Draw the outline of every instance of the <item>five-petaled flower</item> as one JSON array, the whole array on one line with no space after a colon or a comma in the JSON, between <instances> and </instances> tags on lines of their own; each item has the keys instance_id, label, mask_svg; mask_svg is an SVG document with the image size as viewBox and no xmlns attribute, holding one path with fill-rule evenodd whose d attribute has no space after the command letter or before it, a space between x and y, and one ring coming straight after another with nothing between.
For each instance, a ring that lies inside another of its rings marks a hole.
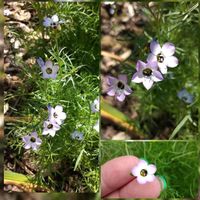
<instances>
[{"instance_id":1,"label":"five-petaled flower","mask_svg":"<svg viewBox=\"0 0 200 200\"><path fill-rule=\"evenodd\" d=\"M47 27L57 28L58 25L64 22L60 21L57 14L56 14L51 17L45 17L43 23L44 26Z\"/></svg>"},{"instance_id":2,"label":"five-petaled flower","mask_svg":"<svg viewBox=\"0 0 200 200\"><path fill-rule=\"evenodd\" d=\"M37 132L32 132L32 133L23 137L22 138L23 142L25 143L24 146L25 149L29 149L32 148L34 150L38 150L39 146L42 144L42 140L38 137Z\"/></svg>"},{"instance_id":3,"label":"five-petaled flower","mask_svg":"<svg viewBox=\"0 0 200 200\"><path fill-rule=\"evenodd\" d=\"M179 99L180 99L186 103L190 104L193 103L194 99L194 96L188 92L184 87L183 89L179 91L177 95Z\"/></svg>"},{"instance_id":4,"label":"five-petaled flower","mask_svg":"<svg viewBox=\"0 0 200 200\"><path fill-rule=\"evenodd\" d=\"M154 175L157 169L155 165L149 164L144 160L141 159L137 165L131 170L131 174L136 177L137 182L140 184L145 184L145 183L154 181L155 177L155 175Z\"/></svg>"},{"instance_id":5,"label":"five-petaled flower","mask_svg":"<svg viewBox=\"0 0 200 200\"><path fill-rule=\"evenodd\" d=\"M167 67L173 68L177 66L178 64L178 59L174 56L173 56L175 52L175 45L169 42L166 43L161 47L159 43L155 40L153 40L150 44L150 48L151 52L148 56L147 61L154 62L156 61L160 70L162 74L166 74L167 72Z\"/></svg>"},{"instance_id":6,"label":"five-petaled flower","mask_svg":"<svg viewBox=\"0 0 200 200\"><path fill-rule=\"evenodd\" d=\"M66 113L63 112L63 107L60 105L58 105L54 108L49 105L48 104L49 119L52 123L53 121L57 123L59 125L61 125L66 118L67 117Z\"/></svg>"},{"instance_id":7,"label":"five-petaled flower","mask_svg":"<svg viewBox=\"0 0 200 200\"><path fill-rule=\"evenodd\" d=\"M143 83L144 87L148 90L152 87L154 82L162 81L163 79L163 77L161 73L159 72L157 63L155 62L149 62L145 63L139 60L136 65L136 68L137 72L133 75L132 80L133 82L138 83Z\"/></svg>"},{"instance_id":8,"label":"five-petaled flower","mask_svg":"<svg viewBox=\"0 0 200 200\"><path fill-rule=\"evenodd\" d=\"M43 135L48 135L48 134L52 136L53 138L55 135L57 130L58 131L60 128L60 126L56 123L53 121L47 120L45 121L44 122L43 126L44 128L42 134Z\"/></svg>"},{"instance_id":9,"label":"five-petaled flower","mask_svg":"<svg viewBox=\"0 0 200 200\"><path fill-rule=\"evenodd\" d=\"M71 135L72 139L81 140L83 140L84 135L83 134L83 133L75 130Z\"/></svg>"},{"instance_id":10,"label":"five-petaled flower","mask_svg":"<svg viewBox=\"0 0 200 200\"><path fill-rule=\"evenodd\" d=\"M59 66L57 65L53 65L52 61L49 60L45 62L43 60L40 56L37 60L38 65L40 66L43 74L43 78L45 79L49 78L56 79L58 70L59 70Z\"/></svg>"},{"instance_id":11,"label":"five-petaled flower","mask_svg":"<svg viewBox=\"0 0 200 200\"><path fill-rule=\"evenodd\" d=\"M98 112L99 112L99 109L100 105L99 107L100 102L100 98L98 96L93 102L91 105L91 110L93 113Z\"/></svg>"},{"instance_id":12,"label":"five-petaled flower","mask_svg":"<svg viewBox=\"0 0 200 200\"><path fill-rule=\"evenodd\" d=\"M124 101L126 95L130 95L132 92L131 88L127 85L127 76L125 75L119 75L118 78L117 78L110 76L107 77L107 82L109 86L107 93L110 96L115 96L117 100L121 101L120 102Z\"/></svg>"}]
</instances>

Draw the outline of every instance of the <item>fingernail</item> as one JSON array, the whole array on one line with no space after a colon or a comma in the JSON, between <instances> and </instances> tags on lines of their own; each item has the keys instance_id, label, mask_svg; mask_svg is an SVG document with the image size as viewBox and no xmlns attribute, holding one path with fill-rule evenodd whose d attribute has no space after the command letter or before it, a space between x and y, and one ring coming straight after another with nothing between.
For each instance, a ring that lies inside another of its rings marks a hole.
<instances>
[{"instance_id":1,"label":"fingernail","mask_svg":"<svg viewBox=\"0 0 200 200\"><path fill-rule=\"evenodd\" d=\"M162 190L165 190L167 187L167 182L165 178L163 177L165 176L158 176L160 182L162 186Z\"/></svg>"}]
</instances>

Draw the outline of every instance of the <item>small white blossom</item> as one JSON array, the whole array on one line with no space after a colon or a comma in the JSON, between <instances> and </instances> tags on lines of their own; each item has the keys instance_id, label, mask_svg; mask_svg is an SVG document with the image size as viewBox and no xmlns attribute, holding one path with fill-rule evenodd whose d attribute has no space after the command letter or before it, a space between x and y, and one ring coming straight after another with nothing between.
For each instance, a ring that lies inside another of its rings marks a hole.
<instances>
[{"instance_id":1,"label":"small white blossom","mask_svg":"<svg viewBox=\"0 0 200 200\"><path fill-rule=\"evenodd\" d=\"M64 22L58 18L57 14L56 14L51 17L45 17L43 23L44 26L47 27L57 28L58 25Z\"/></svg>"},{"instance_id":2,"label":"small white blossom","mask_svg":"<svg viewBox=\"0 0 200 200\"><path fill-rule=\"evenodd\" d=\"M74 131L71 135L72 139L81 140L83 140L83 136L84 137L82 132Z\"/></svg>"},{"instance_id":3,"label":"small white blossom","mask_svg":"<svg viewBox=\"0 0 200 200\"><path fill-rule=\"evenodd\" d=\"M58 131L60 128L60 126L56 123L54 121L46 120L43 125L44 129L43 130L42 135L48 135L48 134L52 136L53 138L55 135L57 130Z\"/></svg>"},{"instance_id":4,"label":"small white blossom","mask_svg":"<svg viewBox=\"0 0 200 200\"><path fill-rule=\"evenodd\" d=\"M133 176L135 176L138 183L141 184L145 184L145 183L154 181L155 177L155 175L154 175L157 169L155 165L149 164L144 160L140 160L138 164L133 168L131 172Z\"/></svg>"}]
</instances>

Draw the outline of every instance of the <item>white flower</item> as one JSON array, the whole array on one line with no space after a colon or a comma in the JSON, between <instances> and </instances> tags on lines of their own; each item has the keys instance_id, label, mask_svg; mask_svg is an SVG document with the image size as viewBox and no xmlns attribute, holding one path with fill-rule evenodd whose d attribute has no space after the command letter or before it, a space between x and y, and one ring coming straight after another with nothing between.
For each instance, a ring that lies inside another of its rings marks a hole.
<instances>
[{"instance_id":1,"label":"white flower","mask_svg":"<svg viewBox=\"0 0 200 200\"><path fill-rule=\"evenodd\" d=\"M59 24L63 23L63 21L59 21L59 19L57 15L56 14L51 17L45 17L43 23L43 24L45 27L49 27L56 28Z\"/></svg>"},{"instance_id":2,"label":"white flower","mask_svg":"<svg viewBox=\"0 0 200 200\"><path fill-rule=\"evenodd\" d=\"M100 120L98 119L96 123L93 127L93 129L94 129L98 132L100 132L99 128L100 130Z\"/></svg>"},{"instance_id":3,"label":"white flower","mask_svg":"<svg viewBox=\"0 0 200 200\"><path fill-rule=\"evenodd\" d=\"M99 107L100 102L100 98L98 96L98 98L94 100L94 101L91 105L91 111L94 112L92 113L99 112L99 109L100 105Z\"/></svg>"},{"instance_id":4,"label":"white flower","mask_svg":"<svg viewBox=\"0 0 200 200\"><path fill-rule=\"evenodd\" d=\"M74 131L71 135L72 139L81 140L83 140L83 133L82 132Z\"/></svg>"},{"instance_id":5,"label":"white flower","mask_svg":"<svg viewBox=\"0 0 200 200\"><path fill-rule=\"evenodd\" d=\"M133 176L135 176L138 183L141 184L145 184L145 183L154 181L155 177L155 175L154 175L157 169L156 170L156 166L151 164L149 166L148 163L144 160L140 160L138 164L139 165L137 165L133 168L131 172Z\"/></svg>"},{"instance_id":6,"label":"white flower","mask_svg":"<svg viewBox=\"0 0 200 200\"><path fill-rule=\"evenodd\" d=\"M158 82L163 80L163 78L162 74L158 71L158 67L156 62L149 62L145 63L139 60L136 65L136 68L137 72L133 75L132 80L133 82L138 83L143 83L144 87L148 90L152 87L154 82Z\"/></svg>"},{"instance_id":7,"label":"white flower","mask_svg":"<svg viewBox=\"0 0 200 200\"><path fill-rule=\"evenodd\" d=\"M132 92L131 88L127 85L127 76L125 75L119 75L118 78L112 77L113 76L109 76L108 75L107 82L109 86L107 93L110 96L115 96L117 100L119 100L121 102L125 100L126 95L130 95Z\"/></svg>"},{"instance_id":8,"label":"white flower","mask_svg":"<svg viewBox=\"0 0 200 200\"><path fill-rule=\"evenodd\" d=\"M59 70L59 66L57 65L53 65L53 63L49 60L45 62L44 62L42 58L39 57L37 60L38 65L40 66L43 74L43 78L46 79L50 78L55 79L56 79L58 70Z\"/></svg>"},{"instance_id":9,"label":"white flower","mask_svg":"<svg viewBox=\"0 0 200 200\"><path fill-rule=\"evenodd\" d=\"M160 44L157 41L153 40L150 44L150 48L151 52L148 56L147 61L154 62L156 61L158 64L158 66L162 74L166 74L167 72L167 67L173 68L177 66L178 64L178 59L174 56L173 55L175 52L175 48L174 44L173 44L169 42L165 43L161 48Z\"/></svg>"},{"instance_id":10,"label":"white flower","mask_svg":"<svg viewBox=\"0 0 200 200\"><path fill-rule=\"evenodd\" d=\"M57 132L60 128L60 126L56 123L54 121L46 120L48 121L44 121L43 127L44 127L42 134L43 135L48 135L48 134L52 136L53 138L55 136L56 130Z\"/></svg>"},{"instance_id":11,"label":"white flower","mask_svg":"<svg viewBox=\"0 0 200 200\"><path fill-rule=\"evenodd\" d=\"M32 148L34 150L38 150L39 146L41 145L42 141L38 136L36 132L32 132L31 135L29 135L22 137L23 142L25 143L24 146L25 149L29 149Z\"/></svg>"},{"instance_id":12,"label":"white flower","mask_svg":"<svg viewBox=\"0 0 200 200\"><path fill-rule=\"evenodd\" d=\"M67 118L66 113L63 112L63 107L60 105L58 105L54 108L50 106L48 106L49 118L50 121L54 121L55 122L59 125L61 125L66 118L66 116Z\"/></svg>"}]
</instances>

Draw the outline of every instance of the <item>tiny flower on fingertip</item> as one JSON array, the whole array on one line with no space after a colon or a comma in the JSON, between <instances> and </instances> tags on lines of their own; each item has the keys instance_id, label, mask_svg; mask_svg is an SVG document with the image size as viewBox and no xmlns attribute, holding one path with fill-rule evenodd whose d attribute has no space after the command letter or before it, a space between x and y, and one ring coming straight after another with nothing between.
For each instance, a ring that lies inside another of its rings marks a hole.
<instances>
[{"instance_id":1,"label":"tiny flower on fingertip","mask_svg":"<svg viewBox=\"0 0 200 200\"><path fill-rule=\"evenodd\" d=\"M138 61L136 65L136 68L137 72L133 75L132 80L132 82L139 83L143 83L144 87L148 90L152 87L154 82L158 82L163 80L163 77L161 73L159 72L157 63L155 62L149 62L145 63L139 60Z\"/></svg>"},{"instance_id":2,"label":"tiny flower on fingertip","mask_svg":"<svg viewBox=\"0 0 200 200\"><path fill-rule=\"evenodd\" d=\"M121 102L125 100L126 95L130 95L132 92L131 88L128 86L127 81L127 75L121 74L123 75L119 75L118 78L117 78L110 76L107 77L107 83L109 87L107 91L107 94L110 96L115 96L116 99Z\"/></svg>"},{"instance_id":3,"label":"tiny flower on fingertip","mask_svg":"<svg viewBox=\"0 0 200 200\"><path fill-rule=\"evenodd\" d=\"M54 108L49 105L47 106L49 115L49 121L57 123L59 125L61 125L63 123L67 116L65 112L63 112L63 107L60 105L58 105Z\"/></svg>"},{"instance_id":4,"label":"tiny flower on fingertip","mask_svg":"<svg viewBox=\"0 0 200 200\"><path fill-rule=\"evenodd\" d=\"M155 165L151 164L148 164L147 161L140 159L139 163L133 168L132 167L131 174L136 177L137 182L140 184L144 184L148 182L151 182L155 180L155 175L154 175L157 169Z\"/></svg>"},{"instance_id":5,"label":"tiny flower on fingertip","mask_svg":"<svg viewBox=\"0 0 200 200\"><path fill-rule=\"evenodd\" d=\"M34 150L38 150L39 146L42 144L42 140L38 137L37 132L32 132L32 133L23 137L22 138L22 139L24 143L24 147L25 149L29 149L32 148Z\"/></svg>"},{"instance_id":6,"label":"tiny flower on fingertip","mask_svg":"<svg viewBox=\"0 0 200 200\"><path fill-rule=\"evenodd\" d=\"M91 107L91 111L94 113L99 112L99 109L100 105L99 107L100 102L100 98L98 96L93 102L90 107Z\"/></svg>"},{"instance_id":7,"label":"tiny flower on fingertip","mask_svg":"<svg viewBox=\"0 0 200 200\"><path fill-rule=\"evenodd\" d=\"M83 140L83 136L84 137L83 133L78 131L74 131L71 135L71 138L77 140Z\"/></svg>"},{"instance_id":8,"label":"tiny flower on fingertip","mask_svg":"<svg viewBox=\"0 0 200 200\"><path fill-rule=\"evenodd\" d=\"M43 78L46 79L50 79L48 78L55 79L56 79L59 68L59 66L57 65L53 65L52 61L49 60L45 62L44 61L40 56L39 58L36 59L38 60L36 60L41 69L41 70L43 74Z\"/></svg>"},{"instance_id":9,"label":"tiny flower on fingertip","mask_svg":"<svg viewBox=\"0 0 200 200\"><path fill-rule=\"evenodd\" d=\"M190 104L194 102L194 96L188 92L184 87L183 89L178 92L177 94L178 98L188 104Z\"/></svg>"},{"instance_id":10,"label":"tiny flower on fingertip","mask_svg":"<svg viewBox=\"0 0 200 200\"><path fill-rule=\"evenodd\" d=\"M175 46L173 43L169 42L165 43L161 48L160 44L155 40L152 40L150 44L150 48L151 52L148 56L147 61L153 62L157 62L159 69L163 75L167 73L167 67L173 68L177 66L179 61L178 60L175 56L173 56L175 52Z\"/></svg>"}]
</instances>

